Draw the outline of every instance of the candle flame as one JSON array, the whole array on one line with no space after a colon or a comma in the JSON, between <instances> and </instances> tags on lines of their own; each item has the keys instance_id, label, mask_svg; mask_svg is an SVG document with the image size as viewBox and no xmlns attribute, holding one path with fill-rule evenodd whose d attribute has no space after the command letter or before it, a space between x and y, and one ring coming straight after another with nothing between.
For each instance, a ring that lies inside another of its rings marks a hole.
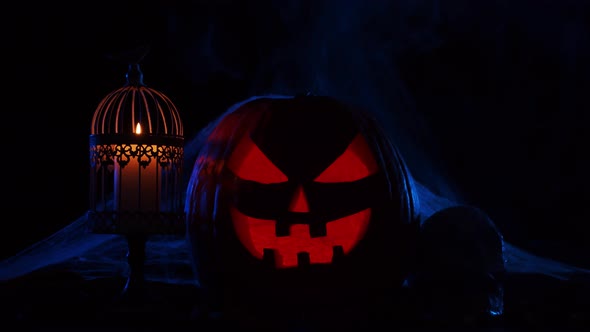
<instances>
[{"instance_id":1,"label":"candle flame","mask_svg":"<svg viewBox=\"0 0 590 332\"><path fill-rule=\"evenodd\" d=\"M141 132L142 132L140 123L138 122L136 126L136 128L135 133L137 134L141 134Z\"/></svg>"}]
</instances>

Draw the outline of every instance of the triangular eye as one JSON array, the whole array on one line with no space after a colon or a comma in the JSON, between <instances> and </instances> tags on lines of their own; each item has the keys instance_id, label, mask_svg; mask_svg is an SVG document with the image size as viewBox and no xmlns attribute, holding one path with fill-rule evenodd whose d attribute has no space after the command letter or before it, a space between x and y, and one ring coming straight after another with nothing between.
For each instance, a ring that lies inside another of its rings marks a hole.
<instances>
[{"instance_id":1,"label":"triangular eye","mask_svg":"<svg viewBox=\"0 0 590 332\"><path fill-rule=\"evenodd\" d=\"M229 160L228 167L236 176L244 180L254 181L265 184L279 183L288 181L287 176L280 171L256 145L250 138L246 135L237 146Z\"/></svg>"},{"instance_id":2,"label":"triangular eye","mask_svg":"<svg viewBox=\"0 0 590 332\"><path fill-rule=\"evenodd\" d=\"M350 182L362 179L377 172L378 166L373 156L370 148L362 135L358 134L349 145L345 151L326 169L313 181L323 183Z\"/></svg>"}]
</instances>

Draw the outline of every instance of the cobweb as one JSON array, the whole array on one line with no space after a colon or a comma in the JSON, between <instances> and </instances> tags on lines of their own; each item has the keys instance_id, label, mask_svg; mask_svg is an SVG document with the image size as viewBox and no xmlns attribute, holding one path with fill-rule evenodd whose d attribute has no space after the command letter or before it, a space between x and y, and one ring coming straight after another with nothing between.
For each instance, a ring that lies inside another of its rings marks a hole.
<instances>
[{"instance_id":1,"label":"cobweb","mask_svg":"<svg viewBox=\"0 0 590 332\"><path fill-rule=\"evenodd\" d=\"M88 231L87 217L84 215L62 229L45 239L38 242L3 261L0 267L0 280L7 280L19 277L41 269L53 267L77 273L87 280L106 277L127 277L129 270L127 263L127 242L125 236L106 234L95 234ZM189 256L188 244L183 236L173 235L154 235L147 240L146 247L146 256L145 267L147 280L175 284L195 284Z\"/></svg>"},{"instance_id":2,"label":"cobweb","mask_svg":"<svg viewBox=\"0 0 590 332\"><path fill-rule=\"evenodd\" d=\"M574 266L560 261L539 256L531 253L510 243L503 241L503 252L506 271L510 274L539 274L562 280L568 280L574 276L583 275L590 275L590 270ZM457 205L457 203L435 194L425 186L415 181L417 192L420 202L420 213L426 218L435 212L450 206Z\"/></svg>"},{"instance_id":3,"label":"cobweb","mask_svg":"<svg viewBox=\"0 0 590 332\"><path fill-rule=\"evenodd\" d=\"M127 263L127 241L122 235L96 234L88 232L87 217L83 215L69 225L45 239L40 241L3 261L0 266L0 280L5 281L23 276L45 268L57 268L77 273L86 279L126 277L129 271ZM146 246L145 274L147 280L172 284L192 284L199 286L191 267L189 244L184 236L174 235L155 235L148 239ZM584 274L590 275L590 271L553 260L537 256L508 243L504 243L504 256L507 273L525 273L542 274L559 279L566 280L575 275ZM437 195L419 182L415 182L415 189L420 201L420 212L423 220L437 211L458 203ZM197 144L200 137L196 137L188 146Z\"/></svg>"}]
</instances>

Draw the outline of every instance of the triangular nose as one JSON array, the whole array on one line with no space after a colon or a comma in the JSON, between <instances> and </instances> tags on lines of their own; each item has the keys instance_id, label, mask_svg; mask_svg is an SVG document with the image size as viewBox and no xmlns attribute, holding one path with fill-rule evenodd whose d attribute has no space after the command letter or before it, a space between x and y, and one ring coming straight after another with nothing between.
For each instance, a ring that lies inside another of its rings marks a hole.
<instances>
[{"instance_id":1,"label":"triangular nose","mask_svg":"<svg viewBox=\"0 0 590 332\"><path fill-rule=\"evenodd\" d=\"M289 211L292 212L309 212L309 208L306 196L305 195L302 186L298 186L295 192L289 206Z\"/></svg>"}]
</instances>

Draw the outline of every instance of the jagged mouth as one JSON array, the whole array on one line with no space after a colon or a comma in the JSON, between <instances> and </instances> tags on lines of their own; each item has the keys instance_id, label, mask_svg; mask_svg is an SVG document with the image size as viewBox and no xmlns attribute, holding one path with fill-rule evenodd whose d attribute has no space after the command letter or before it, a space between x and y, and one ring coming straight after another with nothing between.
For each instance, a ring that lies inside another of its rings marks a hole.
<instances>
[{"instance_id":1,"label":"jagged mouth","mask_svg":"<svg viewBox=\"0 0 590 332\"><path fill-rule=\"evenodd\" d=\"M253 256L279 268L285 268L301 266L312 264L328 264L336 261L341 257L349 253L364 236L371 216L371 209L368 208L347 216L325 223L325 227L318 228L307 224L294 224L288 225L288 229L277 229L277 222L273 220L253 218L242 213L232 206L231 215L235 231L240 241Z\"/></svg>"}]
</instances>

